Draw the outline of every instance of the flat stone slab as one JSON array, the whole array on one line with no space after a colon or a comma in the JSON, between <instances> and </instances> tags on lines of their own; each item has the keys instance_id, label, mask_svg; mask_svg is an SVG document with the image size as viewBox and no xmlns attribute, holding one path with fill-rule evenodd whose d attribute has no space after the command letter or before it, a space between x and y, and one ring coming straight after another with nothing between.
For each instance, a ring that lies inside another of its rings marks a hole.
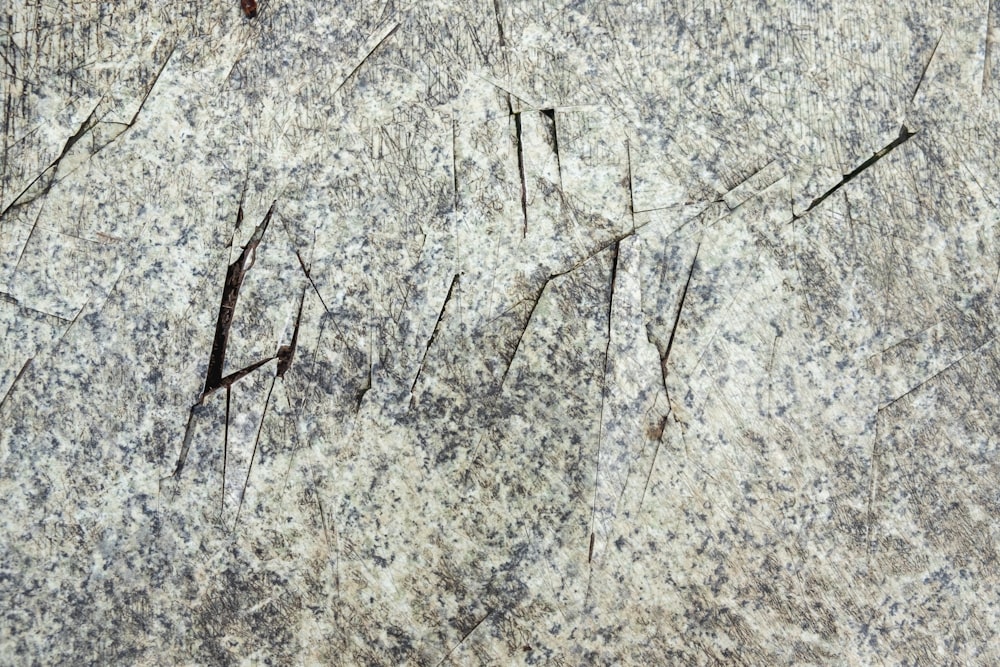
<instances>
[{"instance_id":1,"label":"flat stone slab","mask_svg":"<svg viewBox=\"0 0 1000 667\"><path fill-rule=\"evenodd\" d=\"M233 3L120 3L20 3L1 17L4 141L0 181L0 650L6 664L993 664L999 661L1000 354L998 350L1000 69L997 5L850 3L838 7L584 2L321 3L287 0Z\"/></svg>"}]
</instances>

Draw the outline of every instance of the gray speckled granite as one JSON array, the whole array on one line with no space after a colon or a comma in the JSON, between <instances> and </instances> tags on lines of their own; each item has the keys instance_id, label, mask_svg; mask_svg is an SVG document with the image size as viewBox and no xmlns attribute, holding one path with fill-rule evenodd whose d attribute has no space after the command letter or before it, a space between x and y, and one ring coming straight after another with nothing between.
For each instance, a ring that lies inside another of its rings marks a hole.
<instances>
[{"instance_id":1,"label":"gray speckled granite","mask_svg":"<svg viewBox=\"0 0 1000 667\"><path fill-rule=\"evenodd\" d=\"M258 18L246 21L236 3L20 3L2 12L4 152L0 177L0 518L0 653L5 664L995 664L998 652L1000 371L997 345L1000 50L996 4L770 5L509 2L343 3L262 0ZM229 265L244 267L221 375L266 362L226 387L207 382ZM236 263L274 201L274 215L245 264Z\"/></svg>"}]
</instances>

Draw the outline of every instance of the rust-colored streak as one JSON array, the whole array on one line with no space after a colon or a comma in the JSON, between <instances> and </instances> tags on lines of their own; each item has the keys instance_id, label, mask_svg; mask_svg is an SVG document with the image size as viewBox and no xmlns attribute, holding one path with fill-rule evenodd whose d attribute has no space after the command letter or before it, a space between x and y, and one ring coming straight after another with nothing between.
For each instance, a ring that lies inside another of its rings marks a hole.
<instances>
[{"instance_id":1,"label":"rust-colored streak","mask_svg":"<svg viewBox=\"0 0 1000 667\"><path fill-rule=\"evenodd\" d=\"M257 13L257 4L256 0L241 0L241 6L244 14L248 19L252 19L256 17Z\"/></svg>"}]
</instances>

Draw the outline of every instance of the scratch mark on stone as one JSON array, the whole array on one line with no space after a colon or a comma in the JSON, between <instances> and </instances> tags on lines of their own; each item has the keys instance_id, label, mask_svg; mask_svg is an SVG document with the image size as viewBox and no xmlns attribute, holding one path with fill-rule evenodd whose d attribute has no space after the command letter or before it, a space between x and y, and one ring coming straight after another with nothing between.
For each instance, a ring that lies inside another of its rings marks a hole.
<instances>
[{"instance_id":1,"label":"scratch mark on stone","mask_svg":"<svg viewBox=\"0 0 1000 667\"><path fill-rule=\"evenodd\" d=\"M224 428L224 438L223 461L221 488L221 498L220 517L224 515L225 501L225 483L228 464L228 434L230 421L231 405L231 386L226 386L226 408Z\"/></svg>"},{"instance_id":2,"label":"scratch mark on stone","mask_svg":"<svg viewBox=\"0 0 1000 667\"><path fill-rule=\"evenodd\" d=\"M17 384L22 377L29 366L32 362L34 357L31 357L24 363L11 384L2 400L0 400L0 408L1 410Z\"/></svg>"},{"instance_id":3,"label":"scratch mark on stone","mask_svg":"<svg viewBox=\"0 0 1000 667\"><path fill-rule=\"evenodd\" d=\"M126 129L132 127L135 123L140 113L144 107L152 91L176 50L176 42L175 44L154 76L152 81L146 91L135 113L132 118L127 124ZM116 135L116 138L121 135Z\"/></svg>"},{"instance_id":4,"label":"scratch mark on stone","mask_svg":"<svg viewBox=\"0 0 1000 667\"><path fill-rule=\"evenodd\" d=\"M313 488L311 492L316 502L317 508L319 515L324 536L324 540L326 543L328 548L332 548L333 544L330 539L325 513L319 493Z\"/></svg>"},{"instance_id":5,"label":"scratch mark on stone","mask_svg":"<svg viewBox=\"0 0 1000 667\"><path fill-rule=\"evenodd\" d=\"M234 532L238 524L250 478L254 461L259 447L260 437L266 417L268 407L277 376L271 380L272 381L266 397L260 421L258 425L253 448L247 471L245 480L241 492L238 508L235 517L233 527Z\"/></svg>"},{"instance_id":6,"label":"scratch mark on stone","mask_svg":"<svg viewBox=\"0 0 1000 667\"><path fill-rule=\"evenodd\" d=\"M316 481L314 477L313 483L314 485L311 490L311 494L315 500L319 515L324 537L328 550L333 551L336 557L335 582L336 595L339 600L341 596L340 589L340 550L339 537L336 530L336 526L333 527L333 540L330 539L330 532L325 512L320 495L316 490Z\"/></svg>"},{"instance_id":7,"label":"scratch mark on stone","mask_svg":"<svg viewBox=\"0 0 1000 667\"><path fill-rule=\"evenodd\" d=\"M496 292L496 283L500 258L501 237L498 233L493 249L491 269L491 275L490 286L487 310L487 317L492 319L494 312L494 299Z\"/></svg>"},{"instance_id":8,"label":"scratch mark on stone","mask_svg":"<svg viewBox=\"0 0 1000 667\"><path fill-rule=\"evenodd\" d=\"M337 534L337 526L333 525L333 542L330 541L330 532L326 520L326 511L323 507L323 502L314 486L312 491L312 495L316 500L316 506L319 511L319 517L320 523L323 527L323 537L326 542L327 548L333 550L336 558L336 568L334 571L334 588L337 592L337 599L340 600L340 535ZM316 480L313 480L314 485Z\"/></svg>"},{"instance_id":9,"label":"scratch mark on stone","mask_svg":"<svg viewBox=\"0 0 1000 667\"><path fill-rule=\"evenodd\" d=\"M230 386L234 384L243 378L267 363L275 359L275 357L271 356L260 360L244 368L234 372L222 378L219 388Z\"/></svg>"},{"instance_id":10,"label":"scratch mark on stone","mask_svg":"<svg viewBox=\"0 0 1000 667\"><path fill-rule=\"evenodd\" d=\"M55 181L55 177L60 163L70 152L74 145L97 124L96 113L101 102L97 102L87 118L80 125L74 134L67 139L59 155L46 168L27 184L14 200L0 213L1 221L9 212L47 195ZM44 179L45 183L36 194L31 194L32 189Z\"/></svg>"},{"instance_id":11,"label":"scratch mark on stone","mask_svg":"<svg viewBox=\"0 0 1000 667\"><path fill-rule=\"evenodd\" d=\"M373 377L372 366L370 362L368 366L365 384L363 385L357 390L355 398L355 413L360 412L361 406L365 397L372 387Z\"/></svg>"},{"instance_id":12,"label":"scratch mark on stone","mask_svg":"<svg viewBox=\"0 0 1000 667\"><path fill-rule=\"evenodd\" d=\"M46 318L50 318L62 323L72 323L71 319L66 317L48 312L22 304L18 298L11 294L6 292L0 292L0 300L5 301L15 306L22 311Z\"/></svg>"},{"instance_id":13,"label":"scratch mark on stone","mask_svg":"<svg viewBox=\"0 0 1000 667\"><path fill-rule=\"evenodd\" d=\"M558 133L554 108L540 110L541 114L548 119L549 134L549 138L556 159L558 179L560 190L562 187L561 164L558 140Z\"/></svg>"},{"instance_id":14,"label":"scratch mark on stone","mask_svg":"<svg viewBox=\"0 0 1000 667\"><path fill-rule=\"evenodd\" d=\"M899 396L890 400L883 406L879 407L880 412L887 409L899 401L912 394L925 385L931 382L958 364L962 363L967 358L972 355L977 354L992 344L997 340L995 335L976 348L964 354L944 368L928 377Z\"/></svg>"},{"instance_id":15,"label":"scratch mark on stone","mask_svg":"<svg viewBox=\"0 0 1000 667\"><path fill-rule=\"evenodd\" d=\"M305 294L305 290L303 290L293 331L292 339L289 345L280 346L275 357L278 359L276 378L283 378L290 367L296 351Z\"/></svg>"},{"instance_id":16,"label":"scratch mark on stone","mask_svg":"<svg viewBox=\"0 0 1000 667\"><path fill-rule=\"evenodd\" d=\"M508 117L514 114L510 107L510 98L516 99L523 105L531 106L531 102L525 97L516 93L511 90L514 86L504 86L502 81L498 81L492 77L478 72L469 72L472 76L494 87L503 93L505 98L508 99Z\"/></svg>"},{"instance_id":17,"label":"scratch mark on stone","mask_svg":"<svg viewBox=\"0 0 1000 667\"><path fill-rule=\"evenodd\" d=\"M441 660L437 663L436 667L439 667L444 664L457 649L472 635L493 612L491 609L469 630L465 633L458 643L449 650Z\"/></svg>"},{"instance_id":18,"label":"scratch mark on stone","mask_svg":"<svg viewBox=\"0 0 1000 667\"><path fill-rule=\"evenodd\" d=\"M99 105L96 105L88 116L81 124L76 132L68 138L60 154L50 166L55 168L61 160L66 156L73 147L96 123L96 113Z\"/></svg>"},{"instance_id":19,"label":"scratch mark on stone","mask_svg":"<svg viewBox=\"0 0 1000 667\"><path fill-rule=\"evenodd\" d=\"M361 67L375 51L385 43L396 31L399 27L400 23L396 21L392 26L379 40L375 45L371 47L352 70L335 89L333 94L335 94L359 71Z\"/></svg>"},{"instance_id":20,"label":"scratch mark on stone","mask_svg":"<svg viewBox=\"0 0 1000 667\"><path fill-rule=\"evenodd\" d=\"M297 343L305 294L303 289L290 345L280 346L275 357L278 361L276 373L271 382L265 401L257 431L251 456L244 484L241 492L239 504L233 527L234 532L238 523L250 478L254 461L259 448L260 438L273 390L278 379L283 379L285 374L289 369L293 361Z\"/></svg>"},{"instance_id":21,"label":"scratch mark on stone","mask_svg":"<svg viewBox=\"0 0 1000 667\"><path fill-rule=\"evenodd\" d=\"M215 337L212 348L201 401L222 386L222 374L232 321L243 280L255 261L256 249L268 227L276 202L273 202L264 219L256 228L251 238L238 257L228 268L217 321ZM237 216L237 226L241 223L243 214L241 204Z\"/></svg>"},{"instance_id":22,"label":"scratch mark on stone","mask_svg":"<svg viewBox=\"0 0 1000 667\"><path fill-rule=\"evenodd\" d=\"M311 270L310 266L306 264L299 250L295 245L292 234L289 230L287 225L283 225L289 242L292 246L301 270L316 294L325 312L329 312L327 305L311 274ZM310 250L311 254L315 252L317 228L313 228L313 235L312 246ZM240 211L237 223L237 230L242 219ZM245 197L246 185L244 187L244 195ZM250 178L248 173L247 180Z\"/></svg>"},{"instance_id":23,"label":"scratch mark on stone","mask_svg":"<svg viewBox=\"0 0 1000 667\"><path fill-rule=\"evenodd\" d=\"M320 302L323 307L325 312L330 312L319 290L312 277L309 269L305 264L298 250L296 248L295 253L301 269L309 282L320 301Z\"/></svg>"},{"instance_id":24,"label":"scratch mark on stone","mask_svg":"<svg viewBox=\"0 0 1000 667\"><path fill-rule=\"evenodd\" d=\"M872 554L874 550L873 539L874 523L875 519L873 510L875 491L877 483L879 448L879 409L876 413L875 431L871 457L869 486L866 515L866 530L865 534L866 546L866 562L869 567Z\"/></svg>"},{"instance_id":25,"label":"scratch mark on stone","mask_svg":"<svg viewBox=\"0 0 1000 667\"><path fill-rule=\"evenodd\" d=\"M668 406L668 414L663 417L659 429L659 435L656 439L653 455L651 460L638 506L637 511L640 511L646 495L660 447L662 443L663 433L665 432L670 412L670 408Z\"/></svg>"},{"instance_id":26,"label":"scratch mark on stone","mask_svg":"<svg viewBox=\"0 0 1000 667\"><path fill-rule=\"evenodd\" d=\"M669 393L667 378L668 361L681 319L681 315L691 281L695 271L701 244L699 240L694 253L686 280L681 292L670 335L661 357L660 367L661 371L661 378L668 406L668 413L664 416L648 471L638 507L641 509L650 481L669 416L672 412L673 405Z\"/></svg>"},{"instance_id":27,"label":"scratch mark on stone","mask_svg":"<svg viewBox=\"0 0 1000 667\"><path fill-rule=\"evenodd\" d=\"M528 222L527 215L527 195L523 149L523 140L522 133L521 112L514 112L508 97L508 104L514 120L517 155L518 167L520 182L520 197L523 219L523 237L526 238Z\"/></svg>"},{"instance_id":28,"label":"scratch mark on stone","mask_svg":"<svg viewBox=\"0 0 1000 667\"><path fill-rule=\"evenodd\" d=\"M904 143L917 133L916 131L912 132L908 130L905 124L901 126L898 137L883 148L876 152L869 158L851 172L843 176L841 180L831 188L815 199L813 201L802 215L793 215L793 219L797 219L815 208L831 195L855 178L862 172L875 164L893 150Z\"/></svg>"},{"instance_id":29,"label":"scratch mark on stone","mask_svg":"<svg viewBox=\"0 0 1000 667\"><path fill-rule=\"evenodd\" d=\"M875 434L872 448L870 478L867 506L866 531L866 547L869 566L872 553L874 552L873 535L875 519L873 507L881 454L879 447L879 418L882 412L937 378L972 355L977 354L996 342L998 337L994 336L981 345L965 354L947 366L916 385L901 395L891 400L876 410Z\"/></svg>"},{"instance_id":30,"label":"scratch mark on stone","mask_svg":"<svg viewBox=\"0 0 1000 667\"><path fill-rule=\"evenodd\" d=\"M498 389L502 390L507 376L513 363L513 361L516 357L525 334L531 322L537 306L550 282L553 277L548 277L544 282L542 286L538 291L534 298L525 323L519 335L510 358L507 363L507 366L501 378Z\"/></svg>"},{"instance_id":31,"label":"scratch mark on stone","mask_svg":"<svg viewBox=\"0 0 1000 667\"><path fill-rule=\"evenodd\" d=\"M182 471L188 455L194 431L194 420L196 413L200 412L203 407L201 403L197 403L189 409L189 417L186 425L184 438L182 442L182 446L178 458L172 477L178 477Z\"/></svg>"},{"instance_id":32,"label":"scratch mark on stone","mask_svg":"<svg viewBox=\"0 0 1000 667\"><path fill-rule=\"evenodd\" d=\"M437 335L447 307L453 295L454 290L459 281L460 274L456 273L454 275L434 328L425 348L418 370L411 385L410 394L411 392L411 407L415 406L415 398L414 391L417 383L422 373L427 356L432 345Z\"/></svg>"},{"instance_id":33,"label":"scratch mark on stone","mask_svg":"<svg viewBox=\"0 0 1000 667\"><path fill-rule=\"evenodd\" d=\"M339 600L342 596L341 591L341 585L342 575L341 571L342 549L339 537L340 534L337 528L334 524L333 529L336 553L336 572L335 589Z\"/></svg>"},{"instance_id":34,"label":"scratch mark on stone","mask_svg":"<svg viewBox=\"0 0 1000 667\"><path fill-rule=\"evenodd\" d=\"M546 288L552 280L559 278L573 272L598 255L612 247L616 247L622 241L635 234L635 230L631 230L625 233L616 235L581 258L575 261L567 268L550 274L545 280L532 299L532 305L527 319L515 345L514 351L507 362L507 366L501 378L498 389L502 389L512 363L518 352L521 342L534 314L536 308Z\"/></svg>"},{"instance_id":35,"label":"scratch mark on stone","mask_svg":"<svg viewBox=\"0 0 1000 667\"><path fill-rule=\"evenodd\" d=\"M499 0L493 0L493 3L497 26L498 32L498 42L501 49L502 49L506 46L505 37L501 15L502 17Z\"/></svg>"},{"instance_id":36,"label":"scratch mark on stone","mask_svg":"<svg viewBox=\"0 0 1000 667\"><path fill-rule=\"evenodd\" d=\"M54 349L63 342L63 341L77 322L81 315L90 304L88 299L75 314L72 319L67 325L60 335L55 345L50 349Z\"/></svg>"},{"instance_id":37,"label":"scratch mark on stone","mask_svg":"<svg viewBox=\"0 0 1000 667\"><path fill-rule=\"evenodd\" d=\"M242 225L244 218L243 206L245 202L246 193L249 186L249 166L248 164L247 172L242 190L235 223L229 240L230 250L233 242Z\"/></svg>"},{"instance_id":38,"label":"scratch mark on stone","mask_svg":"<svg viewBox=\"0 0 1000 667\"><path fill-rule=\"evenodd\" d=\"M12 120L14 116L13 103L12 86L6 86L7 91L5 96L3 118L3 152L0 156L0 162L5 166L9 164L9 153L11 146L9 139L11 138L12 130ZM7 188L7 179L0 179L0 202L6 198ZM11 63L7 62L6 54L3 49L0 49L0 53L10 68L12 73L12 78L16 78L16 70Z\"/></svg>"},{"instance_id":39,"label":"scratch mark on stone","mask_svg":"<svg viewBox=\"0 0 1000 667\"><path fill-rule=\"evenodd\" d=\"M361 406L364 398L373 385L374 349L374 332L372 308L370 308L368 314L368 320L365 325L366 329L367 347L367 380L365 385L359 388L356 394L356 400L355 413L360 412Z\"/></svg>"},{"instance_id":40,"label":"scratch mark on stone","mask_svg":"<svg viewBox=\"0 0 1000 667\"><path fill-rule=\"evenodd\" d=\"M38 222L41 216L41 206L36 214L34 221L25 241L21 246L18 256L14 264L12 275L17 272L21 261L37 228ZM0 214L0 221L1 223L4 215ZM11 210L9 206L7 210Z\"/></svg>"},{"instance_id":41,"label":"scratch mark on stone","mask_svg":"<svg viewBox=\"0 0 1000 667\"><path fill-rule=\"evenodd\" d=\"M911 98L910 103L912 104L917 95L928 70L935 56L938 47L943 36L943 32L938 38L933 47L929 57L922 70ZM984 71L984 77L985 75L985 69Z\"/></svg>"},{"instance_id":42,"label":"scratch mark on stone","mask_svg":"<svg viewBox=\"0 0 1000 667\"><path fill-rule=\"evenodd\" d=\"M626 154L627 174L628 200L629 213L632 223L632 229L635 230L635 216L633 182L633 174L631 162L631 153L629 141L627 137L625 142Z\"/></svg>"},{"instance_id":43,"label":"scratch mark on stone","mask_svg":"<svg viewBox=\"0 0 1000 667\"><path fill-rule=\"evenodd\" d=\"M260 360L244 368L222 377L226 349L230 333L230 329L240 289L246 274L254 264L256 249L262 239L272 216L276 201L274 201L262 221L256 228L251 238L238 257L228 268L204 387L198 401L191 407L180 454L171 477L179 477L188 455L194 430L193 425L195 415L204 403L205 399L220 388L226 388L228 401L228 392L231 386L247 375L275 358L274 356ZM243 220L242 199L237 214L236 229Z\"/></svg>"},{"instance_id":44,"label":"scratch mark on stone","mask_svg":"<svg viewBox=\"0 0 1000 667\"><path fill-rule=\"evenodd\" d=\"M182 471L188 455L194 430L193 425L195 415L203 411L203 402L208 394L201 397L197 403L191 407L181 450L174 471L170 477L178 477ZM218 387L212 391L225 387L228 393L230 387L244 377L265 364L272 361L275 357L268 357L235 372L221 379Z\"/></svg>"},{"instance_id":45,"label":"scratch mark on stone","mask_svg":"<svg viewBox=\"0 0 1000 667\"><path fill-rule=\"evenodd\" d=\"M0 221L10 211L17 209L47 195L55 183L60 165L64 159L71 154L72 150L83 137L101 122L97 114L104 100L102 97L95 105L88 117L83 121L74 134L67 139L59 155L37 176L31 181L27 185L0 214ZM138 109L122 130L92 151L91 156L97 153L116 139L126 130L133 126L152 90L176 49L176 44L165 59L144 95ZM44 181L44 186L35 187ZM33 188L38 192L32 193Z\"/></svg>"},{"instance_id":46,"label":"scratch mark on stone","mask_svg":"<svg viewBox=\"0 0 1000 667\"><path fill-rule=\"evenodd\" d=\"M946 323L947 320L938 319L910 335L907 335L893 343L872 353L865 358L866 362L869 362L876 357L886 354L901 346L916 340L931 330Z\"/></svg>"},{"instance_id":47,"label":"scratch mark on stone","mask_svg":"<svg viewBox=\"0 0 1000 667\"><path fill-rule=\"evenodd\" d=\"M601 403L598 428L598 442L596 455L595 478L592 502L591 527L591 540L588 555L588 563L590 563L593 553L596 529L596 515L601 466L600 467L603 438L603 430L605 411L605 404L608 392L607 379L609 363L609 355L612 335L613 315L613 307L619 257L619 243L615 243L611 248L612 256L612 263L609 288L607 326L607 338L604 359L602 382Z\"/></svg>"},{"instance_id":48,"label":"scratch mark on stone","mask_svg":"<svg viewBox=\"0 0 1000 667\"><path fill-rule=\"evenodd\" d=\"M457 212L459 207L458 196L458 178L457 155L457 120L452 119L452 159L453 191L453 210Z\"/></svg>"},{"instance_id":49,"label":"scratch mark on stone","mask_svg":"<svg viewBox=\"0 0 1000 667\"><path fill-rule=\"evenodd\" d=\"M681 315L691 281L695 271L700 250L700 240L694 254L685 283L682 289L670 335L667 342L661 362L661 373L663 380L664 387L669 403L669 393L666 382L667 364L681 319Z\"/></svg>"}]
</instances>

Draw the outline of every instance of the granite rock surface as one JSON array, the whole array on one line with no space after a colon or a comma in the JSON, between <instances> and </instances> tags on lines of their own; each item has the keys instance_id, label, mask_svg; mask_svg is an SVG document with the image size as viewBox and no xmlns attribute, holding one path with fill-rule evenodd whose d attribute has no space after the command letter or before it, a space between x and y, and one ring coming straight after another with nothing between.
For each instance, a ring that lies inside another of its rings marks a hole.
<instances>
[{"instance_id":1,"label":"granite rock surface","mask_svg":"<svg viewBox=\"0 0 1000 667\"><path fill-rule=\"evenodd\" d=\"M334 665L619 664L995 664L1000 658L1000 451L1000 237L1000 10L997 3L735 3L261 0L252 20L233 1L80 3L28 0L0 11L3 138L0 197L0 653L5 664L327 664Z\"/></svg>"}]
</instances>

